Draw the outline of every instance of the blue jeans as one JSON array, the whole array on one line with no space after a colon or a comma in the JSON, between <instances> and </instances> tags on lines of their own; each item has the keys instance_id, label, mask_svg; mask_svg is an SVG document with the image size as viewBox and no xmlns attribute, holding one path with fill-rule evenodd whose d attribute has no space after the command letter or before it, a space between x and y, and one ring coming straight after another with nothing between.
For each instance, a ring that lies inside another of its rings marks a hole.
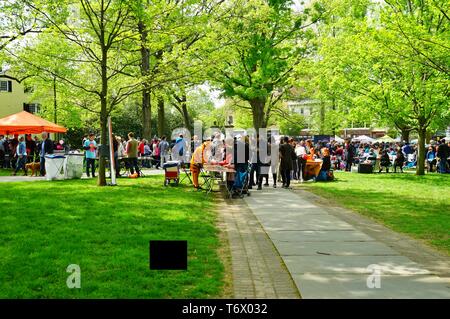
<instances>
[{"instance_id":1,"label":"blue jeans","mask_svg":"<svg viewBox=\"0 0 450 319\"><path fill-rule=\"evenodd\" d=\"M27 157L26 156L22 156L17 158L17 162L15 170L16 174L20 169L23 169L25 172L25 166Z\"/></svg>"},{"instance_id":2,"label":"blue jeans","mask_svg":"<svg viewBox=\"0 0 450 319\"><path fill-rule=\"evenodd\" d=\"M41 176L45 176L46 175L45 168L45 157L41 156L40 159L40 174Z\"/></svg>"},{"instance_id":3,"label":"blue jeans","mask_svg":"<svg viewBox=\"0 0 450 319\"><path fill-rule=\"evenodd\" d=\"M441 159L439 163L439 172L442 173L446 173L446 168L447 160L445 159Z\"/></svg>"}]
</instances>

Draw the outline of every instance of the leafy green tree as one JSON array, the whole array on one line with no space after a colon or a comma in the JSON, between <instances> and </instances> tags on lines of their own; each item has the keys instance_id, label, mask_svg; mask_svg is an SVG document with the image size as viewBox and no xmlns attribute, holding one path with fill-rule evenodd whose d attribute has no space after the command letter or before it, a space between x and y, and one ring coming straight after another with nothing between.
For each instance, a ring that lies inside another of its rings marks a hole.
<instances>
[{"instance_id":1,"label":"leafy green tree","mask_svg":"<svg viewBox=\"0 0 450 319\"><path fill-rule=\"evenodd\" d=\"M253 125L256 129L267 126L274 110L290 87L289 78L294 67L303 58L308 55L310 49L309 42L314 33L309 27L319 19L322 13L322 7L316 5L301 12L294 11L292 7L292 1L278 1L256 0L251 2L229 1L222 9L227 10L226 19L219 19L217 23L219 32L211 35L211 47L217 47L218 43L224 50L214 50L213 59L218 62L210 69L209 75L224 91L226 96L236 97L249 103L253 120Z\"/></svg>"},{"instance_id":2,"label":"leafy green tree","mask_svg":"<svg viewBox=\"0 0 450 319\"><path fill-rule=\"evenodd\" d=\"M319 53L323 64L329 68L333 67L333 71L323 78L330 83L337 82L341 88L329 86L324 91L343 92L341 96L350 101L348 113L365 115L368 121L382 123L392 123L404 130L414 129L419 135L419 155L417 169L417 174L424 175L425 142L426 132L439 119L448 118L449 114L448 102L449 88L448 76L443 66L442 45L428 45L426 39L440 44L442 33L448 33L448 24L443 26L444 14L438 7L432 8L438 2L428 1L396 1L395 6L375 3L368 7L364 19L347 19L342 17L333 25L340 31L331 36L327 36L321 39ZM414 34L417 39L412 46L411 42Z\"/></svg>"},{"instance_id":3,"label":"leafy green tree","mask_svg":"<svg viewBox=\"0 0 450 319\"><path fill-rule=\"evenodd\" d=\"M140 79L130 76L136 73L135 65L129 55L123 49L132 47L136 43L132 40L136 35L135 27L127 24L133 11L129 1L117 0L69 0L65 1L25 1L33 10L49 27L47 32L63 39L78 50L77 58L70 61L74 71L73 75L66 74L62 75L55 70L48 70L36 64L32 67L48 73L91 96L95 97L97 101L96 105L85 106L85 108L99 114L101 145L107 145L107 119L116 106L129 96L141 90ZM99 186L106 185L105 170L105 158L100 155L98 181ZM46 56L51 57L52 52Z\"/></svg>"}]
</instances>

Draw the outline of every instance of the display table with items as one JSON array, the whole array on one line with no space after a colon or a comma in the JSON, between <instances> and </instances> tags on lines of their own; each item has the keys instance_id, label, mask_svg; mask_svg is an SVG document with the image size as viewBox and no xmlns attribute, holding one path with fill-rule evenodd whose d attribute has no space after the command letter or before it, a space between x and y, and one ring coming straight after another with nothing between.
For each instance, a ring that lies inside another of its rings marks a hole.
<instances>
[{"instance_id":1,"label":"display table with items","mask_svg":"<svg viewBox=\"0 0 450 319\"><path fill-rule=\"evenodd\" d=\"M202 177L204 182L202 187L206 189L206 194L215 191L220 191L218 190L214 190L214 185L216 184L220 186L221 183L226 183L226 178L224 175L234 174L235 170L231 168L224 166L216 164L206 164L202 167L200 176Z\"/></svg>"},{"instance_id":2,"label":"display table with items","mask_svg":"<svg viewBox=\"0 0 450 319\"><path fill-rule=\"evenodd\" d=\"M305 180L306 181L317 177L320 171L322 164L322 160L319 159L313 160L308 159L306 163L304 173L303 180Z\"/></svg>"}]
</instances>

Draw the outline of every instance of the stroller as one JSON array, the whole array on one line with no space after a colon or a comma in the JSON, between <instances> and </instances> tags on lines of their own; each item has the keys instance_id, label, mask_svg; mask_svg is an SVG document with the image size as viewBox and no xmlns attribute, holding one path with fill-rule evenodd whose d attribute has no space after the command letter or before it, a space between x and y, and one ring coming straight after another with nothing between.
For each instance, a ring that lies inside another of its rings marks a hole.
<instances>
[{"instance_id":1,"label":"stroller","mask_svg":"<svg viewBox=\"0 0 450 319\"><path fill-rule=\"evenodd\" d=\"M163 168L165 171L165 175L164 186L168 186L171 180L173 180L176 186L179 184L180 178L180 162L176 161L170 161L163 164Z\"/></svg>"},{"instance_id":2,"label":"stroller","mask_svg":"<svg viewBox=\"0 0 450 319\"><path fill-rule=\"evenodd\" d=\"M243 166L236 168L235 178L234 182L230 188L229 190L230 198L235 197L243 198L245 194L250 197L250 193L248 188L249 184L249 176L251 169L251 165L247 164L245 167Z\"/></svg>"}]
</instances>

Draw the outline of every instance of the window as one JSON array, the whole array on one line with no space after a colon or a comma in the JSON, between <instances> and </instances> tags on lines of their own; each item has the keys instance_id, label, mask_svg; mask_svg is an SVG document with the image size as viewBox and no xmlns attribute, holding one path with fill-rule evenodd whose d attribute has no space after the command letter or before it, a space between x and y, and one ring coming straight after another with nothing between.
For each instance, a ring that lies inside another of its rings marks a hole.
<instances>
[{"instance_id":1,"label":"window","mask_svg":"<svg viewBox=\"0 0 450 319\"><path fill-rule=\"evenodd\" d=\"M12 92L12 81L0 81L0 93L1 91L6 92Z\"/></svg>"},{"instance_id":2,"label":"window","mask_svg":"<svg viewBox=\"0 0 450 319\"><path fill-rule=\"evenodd\" d=\"M34 114L35 113L39 113L40 111L40 105L36 103L32 103L30 104L24 103L23 107L24 111L26 111Z\"/></svg>"}]
</instances>

